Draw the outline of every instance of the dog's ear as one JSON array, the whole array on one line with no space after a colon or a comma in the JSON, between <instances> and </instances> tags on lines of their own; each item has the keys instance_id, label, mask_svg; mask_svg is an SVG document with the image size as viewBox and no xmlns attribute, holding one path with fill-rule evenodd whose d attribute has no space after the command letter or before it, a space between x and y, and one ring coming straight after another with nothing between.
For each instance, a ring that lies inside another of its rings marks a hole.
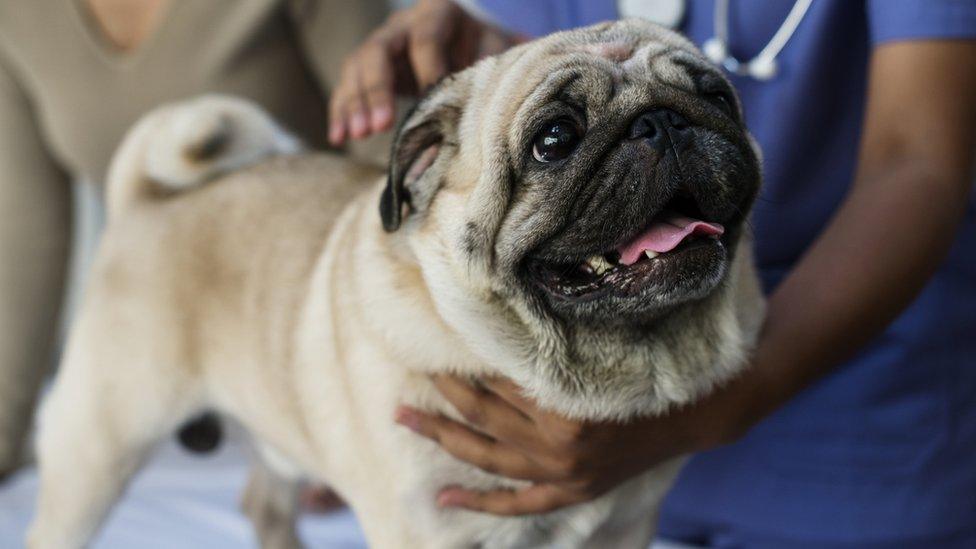
<instances>
[{"instance_id":1,"label":"dog's ear","mask_svg":"<svg viewBox=\"0 0 976 549\"><path fill-rule=\"evenodd\" d=\"M435 175L427 172L447 149L453 149L456 143L456 134L463 103L460 83L452 78L444 81L436 87L408 113L398 130L393 141L387 184L382 194L379 207L384 229L388 232L396 231L400 226L403 216L424 210L441 184Z\"/></svg>"}]
</instances>

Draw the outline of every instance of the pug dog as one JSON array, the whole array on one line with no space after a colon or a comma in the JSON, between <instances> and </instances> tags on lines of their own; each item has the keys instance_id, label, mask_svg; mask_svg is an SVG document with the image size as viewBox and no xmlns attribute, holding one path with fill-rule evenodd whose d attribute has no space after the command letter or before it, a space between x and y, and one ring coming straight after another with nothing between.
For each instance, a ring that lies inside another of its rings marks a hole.
<instances>
[{"instance_id":1,"label":"pug dog","mask_svg":"<svg viewBox=\"0 0 976 549\"><path fill-rule=\"evenodd\" d=\"M246 426L262 459L244 500L265 546L294 546L295 485L304 478L332 485L356 512L371 546L380 548L647 547L660 501L680 468L680 459L652 469L588 503L537 516L507 517L436 508L435 495L445 484L487 489L524 487L461 462L392 421L399 403L464 420L433 388L430 374L509 377L542 407L575 419L622 420L658 414L701 397L742 369L764 314L745 222L760 183L760 164L731 85L688 40L673 32L640 20L625 20L551 35L489 58L440 82L407 116L396 134L388 175L326 154L297 154L299 145L262 112L242 100L210 96L154 111L131 131L115 158L110 179L111 218L60 373L43 409L38 446L41 484L37 514L28 536L32 549L78 547L87 543L154 444L200 410L214 409Z\"/></svg>"}]
</instances>

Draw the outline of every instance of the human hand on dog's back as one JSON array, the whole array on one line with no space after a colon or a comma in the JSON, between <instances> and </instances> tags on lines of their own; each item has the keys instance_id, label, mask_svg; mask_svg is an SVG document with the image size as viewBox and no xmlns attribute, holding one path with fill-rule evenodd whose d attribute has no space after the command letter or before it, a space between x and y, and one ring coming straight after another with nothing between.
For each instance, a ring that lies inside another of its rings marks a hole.
<instances>
[{"instance_id":1,"label":"human hand on dog's back","mask_svg":"<svg viewBox=\"0 0 976 549\"><path fill-rule=\"evenodd\" d=\"M383 25L374 31L363 44L345 59L339 81L330 98L330 116L329 141L334 145L340 145L349 139L359 139L390 129L394 121L395 94L415 95L424 91L450 72L466 68L480 57L501 52L518 41L514 36L473 18L451 0L420 0L414 6L394 12Z\"/></svg>"}]
</instances>

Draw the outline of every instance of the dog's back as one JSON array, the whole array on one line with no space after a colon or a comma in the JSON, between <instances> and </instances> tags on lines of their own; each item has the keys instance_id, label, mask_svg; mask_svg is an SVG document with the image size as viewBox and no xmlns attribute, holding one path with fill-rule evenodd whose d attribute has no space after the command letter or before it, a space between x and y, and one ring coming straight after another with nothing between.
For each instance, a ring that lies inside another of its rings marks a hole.
<instances>
[{"instance_id":1,"label":"dog's back","mask_svg":"<svg viewBox=\"0 0 976 549\"><path fill-rule=\"evenodd\" d=\"M212 364L222 363L221 383L239 382L245 391L258 380L288 378L288 372L270 376L257 371L288 366L294 330L312 271L340 211L380 173L329 155L290 155L301 148L258 109L236 98L209 97L155 110L128 134L111 165L108 192L110 216L69 341L58 377L40 415L39 453L45 457L41 472L44 484L66 488L56 496L39 498L39 517L55 520L66 530L85 533L107 509L100 501L78 506L63 495L115 494L154 441L214 402L207 402ZM31 546L74 546L77 539L59 539L56 532L33 530ZM280 387L262 386L270 402L287 403L293 396L284 382ZM104 431L106 436L91 437L93 425ZM78 466L92 472L86 476L73 475ZM132 391L138 387L152 387L152 391Z\"/></svg>"},{"instance_id":2,"label":"dog's back","mask_svg":"<svg viewBox=\"0 0 976 549\"><path fill-rule=\"evenodd\" d=\"M301 145L259 108L245 100L222 96L206 96L186 102L160 108L143 118L128 134L111 165L108 184L110 219L86 294L104 307L121 307L135 334L179 334L179 355L166 358L184 368L200 368L207 360L208 349L216 348L225 361L227 348L238 348L245 357L270 352L258 343L289 329L294 319L281 317L296 313L310 273L336 218L345 206L377 172L334 156L301 154ZM279 357L263 356L266 365ZM254 333L240 333L242 325Z\"/></svg>"},{"instance_id":3,"label":"dog's back","mask_svg":"<svg viewBox=\"0 0 976 549\"><path fill-rule=\"evenodd\" d=\"M175 193L207 183L226 173L250 166L272 156L298 153L302 148L301 143L278 125L262 110L245 100L227 96L209 95L185 102L161 106L145 116L127 133L109 168L107 187L109 208L113 216L134 202Z\"/></svg>"}]
</instances>

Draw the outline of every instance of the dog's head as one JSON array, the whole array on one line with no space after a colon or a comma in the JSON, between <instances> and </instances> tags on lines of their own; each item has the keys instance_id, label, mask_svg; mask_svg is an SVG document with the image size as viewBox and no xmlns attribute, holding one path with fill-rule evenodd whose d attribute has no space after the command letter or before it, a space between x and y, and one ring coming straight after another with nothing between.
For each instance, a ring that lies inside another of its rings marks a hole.
<instances>
[{"instance_id":1,"label":"dog's head","mask_svg":"<svg viewBox=\"0 0 976 549\"><path fill-rule=\"evenodd\" d=\"M565 395L614 393L629 384L635 393L663 392L661 376L688 376L681 391L690 395L733 365L685 364L694 361L733 362L747 341L736 299L741 283L736 263L748 263L748 253L737 254L746 217L760 182L759 162L731 84L684 37L652 24L630 20L556 34L490 58L438 85L405 120L395 140L389 180L379 208L387 231L405 233L440 310L476 346L498 357L500 348L521 350L504 373L538 388L557 385Z\"/></svg>"}]
</instances>

